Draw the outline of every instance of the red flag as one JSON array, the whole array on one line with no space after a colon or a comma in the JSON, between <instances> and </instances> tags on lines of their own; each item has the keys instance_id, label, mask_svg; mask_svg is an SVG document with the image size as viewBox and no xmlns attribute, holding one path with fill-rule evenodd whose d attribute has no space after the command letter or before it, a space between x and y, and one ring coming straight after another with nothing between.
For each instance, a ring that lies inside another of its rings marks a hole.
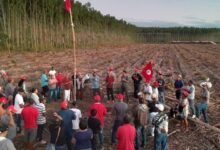
<instances>
[{"instance_id":1,"label":"red flag","mask_svg":"<svg viewBox=\"0 0 220 150\"><path fill-rule=\"evenodd\" d=\"M71 1L69 0L65 0L65 8L68 13L70 13L71 9Z\"/></svg>"},{"instance_id":2,"label":"red flag","mask_svg":"<svg viewBox=\"0 0 220 150\"><path fill-rule=\"evenodd\" d=\"M152 79L153 75L153 71L151 62L147 64L143 69L141 73L144 77L146 82L146 83L150 83L150 82Z\"/></svg>"}]
</instances>

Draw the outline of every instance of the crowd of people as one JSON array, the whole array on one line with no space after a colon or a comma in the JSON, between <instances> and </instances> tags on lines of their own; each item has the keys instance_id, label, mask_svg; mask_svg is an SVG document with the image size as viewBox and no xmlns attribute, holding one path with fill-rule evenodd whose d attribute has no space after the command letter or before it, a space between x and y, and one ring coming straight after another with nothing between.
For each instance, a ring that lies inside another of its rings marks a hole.
<instances>
[{"instance_id":1,"label":"crowd of people","mask_svg":"<svg viewBox=\"0 0 220 150\"><path fill-rule=\"evenodd\" d=\"M77 73L76 77L70 75L67 71L63 72L57 71L53 67L48 71L43 71L40 80L40 88L36 87L27 88L26 81L28 80L27 76L21 76L16 86L15 80L8 75L5 70L0 71L1 78L0 83L0 150L15 150L14 141L15 137L19 134L24 134L24 147L28 150L34 149L35 142L45 145L47 150L100 150L105 148L104 137L104 132L107 132L105 128L105 118L108 114L104 98L101 90L101 77L97 74L98 70L94 69L91 75L89 74L84 75ZM150 137L154 137L154 150L168 150L168 128L169 118L173 117L180 121L180 125L185 133L190 129L187 120L189 116L193 118L200 118L201 114L204 116L204 122L209 123L207 111L210 97L210 89L212 85L208 78L204 82L200 83L201 91L201 95L196 95L196 91L195 86L192 80L184 83L181 75L178 75L173 85L176 98L176 106L172 107L170 111L165 111L166 96L166 83L162 72L158 72L157 76L150 82L145 82L144 78L141 74L139 69L134 69L134 73L130 76L127 70L123 70L122 74L116 79L116 75L112 68L109 68L104 79L107 96L107 104L112 106L109 113L112 117L113 121L111 132L111 144L118 150L138 150L143 147L146 148ZM86 83L90 83L94 102L88 109L86 116L82 115L81 108L77 106L78 100L85 100L84 89ZM60 110L54 110L52 117L47 116L47 106L54 102L59 104ZM43 136L45 127L48 127L50 135L50 140L46 141ZM133 95L129 94L129 80L133 81ZM120 82L120 92L114 93L116 82ZM76 86L76 93L77 101L73 101L73 94L74 82Z\"/></svg>"}]
</instances>

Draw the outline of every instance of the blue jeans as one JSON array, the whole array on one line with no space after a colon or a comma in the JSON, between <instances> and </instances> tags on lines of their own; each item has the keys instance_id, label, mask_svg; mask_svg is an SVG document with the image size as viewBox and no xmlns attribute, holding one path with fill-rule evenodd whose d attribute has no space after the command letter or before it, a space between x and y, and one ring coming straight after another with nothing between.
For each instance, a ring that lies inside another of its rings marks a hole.
<instances>
[{"instance_id":1,"label":"blue jeans","mask_svg":"<svg viewBox=\"0 0 220 150\"><path fill-rule=\"evenodd\" d=\"M61 97L61 89L62 91L61 87L58 86L56 89L57 93L57 98L60 99Z\"/></svg>"},{"instance_id":2,"label":"blue jeans","mask_svg":"<svg viewBox=\"0 0 220 150\"><path fill-rule=\"evenodd\" d=\"M204 119L205 123L208 123L208 113L207 115L208 108L208 104L206 103L201 103L197 105L196 108L196 117L199 118L202 112Z\"/></svg>"},{"instance_id":3,"label":"blue jeans","mask_svg":"<svg viewBox=\"0 0 220 150\"><path fill-rule=\"evenodd\" d=\"M17 132L20 133L21 133L21 114L15 114L15 119L17 127Z\"/></svg>"},{"instance_id":4,"label":"blue jeans","mask_svg":"<svg viewBox=\"0 0 220 150\"><path fill-rule=\"evenodd\" d=\"M63 146L55 146L55 150L67 150L67 149L66 145L61 145Z\"/></svg>"},{"instance_id":5,"label":"blue jeans","mask_svg":"<svg viewBox=\"0 0 220 150\"><path fill-rule=\"evenodd\" d=\"M163 91L159 91L158 95L159 101L160 103L165 104L165 92Z\"/></svg>"},{"instance_id":6,"label":"blue jeans","mask_svg":"<svg viewBox=\"0 0 220 150\"><path fill-rule=\"evenodd\" d=\"M140 126L138 127L136 127L136 132L135 145L135 149L138 150L141 148L139 147L145 147L147 143L147 139L146 130L144 127Z\"/></svg>"},{"instance_id":7,"label":"blue jeans","mask_svg":"<svg viewBox=\"0 0 220 150\"><path fill-rule=\"evenodd\" d=\"M122 125L123 121L117 120L116 119L113 125L112 130L111 141L112 143L116 143L116 133L118 128Z\"/></svg>"},{"instance_id":8,"label":"blue jeans","mask_svg":"<svg viewBox=\"0 0 220 150\"><path fill-rule=\"evenodd\" d=\"M194 99L190 99L188 98L189 103L189 107L193 115L195 115L195 104Z\"/></svg>"},{"instance_id":9,"label":"blue jeans","mask_svg":"<svg viewBox=\"0 0 220 150\"><path fill-rule=\"evenodd\" d=\"M168 139L167 134L163 133L157 134L159 133L156 133L154 139L154 150L161 150L162 147L162 150L167 150L167 145Z\"/></svg>"},{"instance_id":10,"label":"blue jeans","mask_svg":"<svg viewBox=\"0 0 220 150\"><path fill-rule=\"evenodd\" d=\"M57 90L55 89L50 89L49 102L49 104L52 100L57 101Z\"/></svg>"},{"instance_id":11,"label":"blue jeans","mask_svg":"<svg viewBox=\"0 0 220 150\"><path fill-rule=\"evenodd\" d=\"M103 129L102 127L99 133L99 143L98 148L102 148L103 146L104 137L103 133Z\"/></svg>"}]
</instances>

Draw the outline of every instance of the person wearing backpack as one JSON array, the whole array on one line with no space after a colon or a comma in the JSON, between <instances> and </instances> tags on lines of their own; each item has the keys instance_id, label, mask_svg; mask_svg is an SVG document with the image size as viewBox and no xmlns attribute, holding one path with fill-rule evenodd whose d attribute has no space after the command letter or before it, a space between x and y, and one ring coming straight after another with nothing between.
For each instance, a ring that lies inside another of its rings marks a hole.
<instances>
[{"instance_id":1,"label":"person wearing backpack","mask_svg":"<svg viewBox=\"0 0 220 150\"><path fill-rule=\"evenodd\" d=\"M158 113L154 118L152 123L155 127L155 131L154 135L155 133L154 140L154 150L161 150L162 147L162 150L167 150L168 136L168 116L163 112L164 110L164 105L162 104L156 104L157 110L158 108Z\"/></svg>"}]
</instances>

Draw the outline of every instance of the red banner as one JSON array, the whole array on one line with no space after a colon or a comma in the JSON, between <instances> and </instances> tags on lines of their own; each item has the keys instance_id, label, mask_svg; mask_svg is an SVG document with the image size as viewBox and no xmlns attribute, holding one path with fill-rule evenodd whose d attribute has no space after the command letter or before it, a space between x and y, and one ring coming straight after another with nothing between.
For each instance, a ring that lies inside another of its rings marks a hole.
<instances>
[{"instance_id":1,"label":"red banner","mask_svg":"<svg viewBox=\"0 0 220 150\"><path fill-rule=\"evenodd\" d=\"M71 4L70 0L65 0L65 8L68 13L70 13L71 9Z\"/></svg>"},{"instance_id":2,"label":"red banner","mask_svg":"<svg viewBox=\"0 0 220 150\"><path fill-rule=\"evenodd\" d=\"M151 79L152 81L153 74L153 70L151 62L147 64L143 69L141 73L145 79L146 83L150 83Z\"/></svg>"}]
</instances>

